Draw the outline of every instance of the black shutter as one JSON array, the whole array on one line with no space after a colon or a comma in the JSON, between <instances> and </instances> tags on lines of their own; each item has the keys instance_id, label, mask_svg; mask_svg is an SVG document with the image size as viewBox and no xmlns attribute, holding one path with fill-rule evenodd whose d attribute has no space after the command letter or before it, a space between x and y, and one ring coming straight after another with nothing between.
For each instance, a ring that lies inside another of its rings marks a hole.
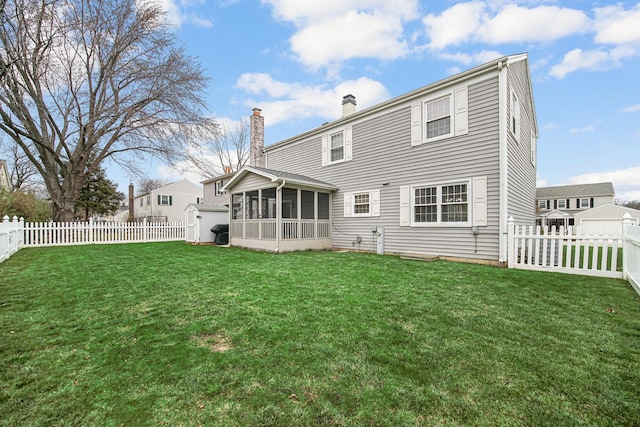
<instances>
[{"instance_id":1,"label":"black shutter","mask_svg":"<svg viewBox=\"0 0 640 427\"><path fill-rule=\"evenodd\" d=\"M172 206L172 196L169 196L169 206Z\"/></svg>"},{"instance_id":2,"label":"black shutter","mask_svg":"<svg viewBox=\"0 0 640 427\"><path fill-rule=\"evenodd\" d=\"M554 200L554 209L557 209L557 200Z\"/></svg>"},{"instance_id":3,"label":"black shutter","mask_svg":"<svg viewBox=\"0 0 640 427\"><path fill-rule=\"evenodd\" d=\"M570 199L566 199L566 209L569 209L570 207Z\"/></svg>"},{"instance_id":4,"label":"black shutter","mask_svg":"<svg viewBox=\"0 0 640 427\"><path fill-rule=\"evenodd\" d=\"M546 209L550 209L551 206L550 201L551 200L547 200Z\"/></svg>"},{"instance_id":5,"label":"black shutter","mask_svg":"<svg viewBox=\"0 0 640 427\"><path fill-rule=\"evenodd\" d=\"M157 205L161 205L161 195L158 195L157 198Z\"/></svg>"},{"instance_id":6,"label":"black shutter","mask_svg":"<svg viewBox=\"0 0 640 427\"><path fill-rule=\"evenodd\" d=\"M593 208L594 206L594 198L590 198L590 206L588 207Z\"/></svg>"}]
</instances>

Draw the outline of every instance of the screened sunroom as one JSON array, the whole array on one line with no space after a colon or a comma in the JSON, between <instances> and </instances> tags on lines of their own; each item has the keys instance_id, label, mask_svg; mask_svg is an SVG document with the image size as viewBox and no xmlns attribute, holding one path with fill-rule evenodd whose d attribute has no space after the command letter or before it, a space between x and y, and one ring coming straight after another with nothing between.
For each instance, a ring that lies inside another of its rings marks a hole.
<instances>
[{"instance_id":1,"label":"screened sunroom","mask_svg":"<svg viewBox=\"0 0 640 427\"><path fill-rule=\"evenodd\" d=\"M331 203L332 193L338 188L330 184L300 175L249 166L240 170L223 188L230 196L229 242L231 246L236 246L276 252L316 249L331 249Z\"/></svg>"}]
</instances>

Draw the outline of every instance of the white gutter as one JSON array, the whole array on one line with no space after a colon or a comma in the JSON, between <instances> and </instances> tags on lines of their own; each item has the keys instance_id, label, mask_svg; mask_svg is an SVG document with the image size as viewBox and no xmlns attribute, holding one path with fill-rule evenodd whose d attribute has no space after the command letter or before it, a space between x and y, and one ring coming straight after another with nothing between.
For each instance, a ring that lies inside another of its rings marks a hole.
<instances>
[{"instance_id":1,"label":"white gutter","mask_svg":"<svg viewBox=\"0 0 640 427\"><path fill-rule=\"evenodd\" d=\"M506 262L508 251L507 253L508 201L508 140L507 136L509 123L507 119L507 104L508 94L507 79L508 61L498 62L499 80L499 167L500 171L499 200L500 207L499 226L499 262Z\"/></svg>"}]
</instances>

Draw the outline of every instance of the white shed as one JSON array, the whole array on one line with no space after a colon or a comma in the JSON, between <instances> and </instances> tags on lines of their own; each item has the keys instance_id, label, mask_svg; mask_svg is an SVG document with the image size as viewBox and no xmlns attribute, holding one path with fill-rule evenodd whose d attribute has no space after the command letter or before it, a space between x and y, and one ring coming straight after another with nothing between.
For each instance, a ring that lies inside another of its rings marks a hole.
<instances>
[{"instance_id":1,"label":"white shed","mask_svg":"<svg viewBox=\"0 0 640 427\"><path fill-rule=\"evenodd\" d=\"M640 224L640 210L625 207L612 204L606 204L574 214L575 225L579 227L581 234L599 235L608 234L622 235L622 229L623 217L627 212L631 217L632 224L636 225Z\"/></svg>"},{"instance_id":2,"label":"white shed","mask_svg":"<svg viewBox=\"0 0 640 427\"><path fill-rule=\"evenodd\" d=\"M229 224L228 207L223 205L214 205L190 204L185 208L186 216L186 241L194 243L214 243L214 234L210 231L212 227L218 224Z\"/></svg>"}]
</instances>

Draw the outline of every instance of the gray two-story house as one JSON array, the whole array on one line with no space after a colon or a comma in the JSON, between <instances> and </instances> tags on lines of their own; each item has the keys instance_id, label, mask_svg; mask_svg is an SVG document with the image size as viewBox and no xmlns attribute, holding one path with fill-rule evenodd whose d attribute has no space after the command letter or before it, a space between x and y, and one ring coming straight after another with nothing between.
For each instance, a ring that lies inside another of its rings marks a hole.
<instances>
[{"instance_id":1,"label":"gray two-story house","mask_svg":"<svg viewBox=\"0 0 640 427\"><path fill-rule=\"evenodd\" d=\"M342 118L264 148L254 147L255 152L264 151L264 156L241 170L226 182L224 189L230 196L230 245L274 251L313 249L354 249L385 253L426 255L500 262L506 261L507 221L512 216L518 224L535 224L536 160L537 125L527 54L501 58L357 112L355 97L344 96ZM251 120L261 123L260 110L255 109Z\"/></svg>"}]
</instances>

